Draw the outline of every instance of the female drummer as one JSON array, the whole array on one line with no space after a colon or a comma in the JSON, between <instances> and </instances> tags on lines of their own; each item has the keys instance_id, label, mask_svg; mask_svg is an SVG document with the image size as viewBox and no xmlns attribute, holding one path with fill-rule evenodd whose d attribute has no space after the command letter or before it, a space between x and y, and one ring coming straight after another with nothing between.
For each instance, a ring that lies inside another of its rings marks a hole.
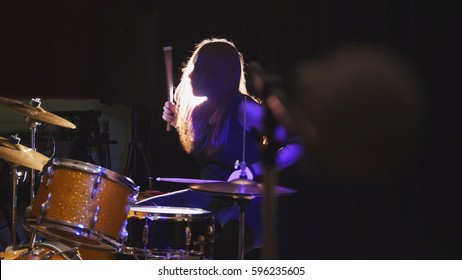
<instances>
[{"instance_id":1,"label":"female drummer","mask_svg":"<svg viewBox=\"0 0 462 280\"><path fill-rule=\"evenodd\" d=\"M201 178L206 179L230 181L243 175L242 170L236 170L236 161L241 161L244 154L246 163L245 174L250 181L256 179L263 174L263 168L261 150L264 112L259 100L249 95L246 89L243 56L230 40L219 38L204 39L196 45L193 53L182 70L181 80L175 91L174 102L166 101L162 118L177 130L180 141L185 151L194 155L201 168ZM196 207L212 211L220 227L214 243L214 259L236 259L238 251L238 227L239 211L233 200L207 195L201 192L188 191L153 199L155 204L185 207ZM245 252L262 246L261 221L261 199L255 197L246 208ZM301 145L295 142L286 142L284 147L278 151L275 158L277 167L281 169L293 164L300 158L302 151Z\"/></svg>"}]
</instances>

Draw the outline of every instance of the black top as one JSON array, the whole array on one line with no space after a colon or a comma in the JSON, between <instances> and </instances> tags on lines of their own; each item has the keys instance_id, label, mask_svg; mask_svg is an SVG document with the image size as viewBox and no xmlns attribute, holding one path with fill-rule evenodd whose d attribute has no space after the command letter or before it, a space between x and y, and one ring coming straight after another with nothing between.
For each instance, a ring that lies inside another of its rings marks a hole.
<instances>
[{"instance_id":1,"label":"black top","mask_svg":"<svg viewBox=\"0 0 462 280\"><path fill-rule=\"evenodd\" d=\"M201 176L203 179L216 180L221 180L225 181L229 178L230 174L236 170L234 166L237 161L241 162L243 159L243 128L238 120L237 115L240 102L234 102L235 109L230 117L229 131L226 145L213 155L207 156L197 153L193 153L197 161L201 166ZM253 163L261 160L260 141L261 137L257 133L246 131L245 133L246 139L245 143L246 147L245 154L245 161L247 166ZM244 97L242 96L238 101L242 101ZM246 102L253 102L249 100Z\"/></svg>"}]
</instances>

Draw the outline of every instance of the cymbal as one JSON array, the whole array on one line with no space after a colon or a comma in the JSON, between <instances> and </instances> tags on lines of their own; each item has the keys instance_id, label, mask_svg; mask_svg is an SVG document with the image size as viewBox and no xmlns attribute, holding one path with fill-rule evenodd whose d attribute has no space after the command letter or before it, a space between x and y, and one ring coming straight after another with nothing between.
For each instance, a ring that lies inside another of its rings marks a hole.
<instances>
[{"instance_id":1,"label":"cymbal","mask_svg":"<svg viewBox=\"0 0 462 280\"><path fill-rule=\"evenodd\" d=\"M0 104L15 112L25 116L37 122L51 124L67 128L75 129L76 127L74 124L67 120L54 114L47 111L39 106L35 106L11 99L3 97L0 97Z\"/></svg>"},{"instance_id":2,"label":"cymbal","mask_svg":"<svg viewBox=\"0 0 462 280\"><path fill-rule=\"evenodd\" d=\"M264 192L264 185L260 183L246 179L240 179L242 178L226 182L210 183L194 185L190 185L190 189L197 191L205 192L213 194L221 195L239 198L253 197L258 196L262 196ZM291 195L296 193L297 191L293 189L285 187L279 186L274 186L273 194L278 196Z\"/></svg>"},{"instance_id":3,"label":"cymbal","mask_svg":"<svg viewBox=\"0 0 462 280\"><path fill-rule=\"evenodd\" d=\"M42 170L44 166L49 160L49 158L34 150L20 144L16 144L12 143L8 138L0 137L0 157L6 161L15 163L19 165L38 170Z\"/></svg>"}]
</instances>

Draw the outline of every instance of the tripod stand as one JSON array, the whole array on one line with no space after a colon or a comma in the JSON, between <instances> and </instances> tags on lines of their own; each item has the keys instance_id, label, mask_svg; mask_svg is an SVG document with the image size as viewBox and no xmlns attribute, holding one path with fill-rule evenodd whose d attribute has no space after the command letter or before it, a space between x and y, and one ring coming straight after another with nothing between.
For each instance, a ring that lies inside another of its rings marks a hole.
<instances>
[{"instance_id":1,"label":"tripod stand","mask_svg":"<svg viewBox=\"0 0 462 280\"><path fill-rule=\"evenodd\" d=\"M125 175L130 178L134 179L133 178L136 174L136 163L137 153L139 153L142 157L143 162L145 166L147 174L147 177L151 177L150 171L146 157L144 151L142 142L138 142L138 110L137 105L133 105L132 112L131 137L131 141L128 146L129 150L128 151L127 159L125 167Z\"/></svg>"}]
</instances>

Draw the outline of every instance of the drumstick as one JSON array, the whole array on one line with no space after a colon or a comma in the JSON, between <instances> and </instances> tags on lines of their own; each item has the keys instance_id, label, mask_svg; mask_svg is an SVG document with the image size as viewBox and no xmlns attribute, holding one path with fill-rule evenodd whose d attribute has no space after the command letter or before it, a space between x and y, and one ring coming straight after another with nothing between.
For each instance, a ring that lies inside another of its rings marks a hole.
<instances>
[{"instance_id":1,"label":"drumstick","mask_svg":"<svg viewBox=\"0 0 462 280\"><path fill-rule=\"evenodd\" d=\"M225 181L215 180L196 179L178 178L165 178L157 177L156 180L158 181L162 181L180 183L198 184L207 183L212 183L223 182Z\"/></svg>"},{"instance_id":2,"label":"drumstick","mask_svg":"<svg viewBox=\"0 0 462 280\"><path fill-rule=\"evenodd\" d=\"M172 59L172 46L168 46L163 48L165 61L166 78L167 82L168 96L168 101L172 102L173 104L173 80ZM167 126L165 130L170 131L170 126L171 128L170 122L167 122Z\"/></svg>"}]
</instances>

